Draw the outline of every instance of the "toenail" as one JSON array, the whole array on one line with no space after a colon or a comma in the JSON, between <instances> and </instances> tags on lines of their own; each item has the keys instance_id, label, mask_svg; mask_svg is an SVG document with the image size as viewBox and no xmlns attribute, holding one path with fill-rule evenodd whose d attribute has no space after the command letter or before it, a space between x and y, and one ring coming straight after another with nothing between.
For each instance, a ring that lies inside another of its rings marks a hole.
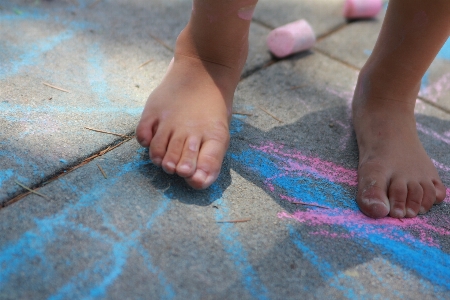
<instances>
[{"instance_id":1,"label":"toenail","mask_svg":"<svg viewBox=\"0 0 450 300\"><path fill-rule=\"evenodd\" d=\"M189 172L191 169L189 165L185 164L184 164L180 166L178 170L178 171L185 172Z\"/></svg>"},{"instance_id":2,"label":"toenail","mask_svg":"<svg viewBox=\"0 0 450 300\"><path fill-rule=\"evenodd\" d=\"M427 212L424 207L420 207L419 212L419 214L425 214Z\"/></svg>"},{"instance_id":3,"label":"toenail","mask_svg":"<svg viewBox=\"0 0 450 300\"><path fill-rule=\"evenodd\" d=\"M194 175L195 178L202 183L206 183L205 182L207 178L207 174L202 170L197 170L195 174Z\"/></svg>"},{"instance_id":4,"label":"toenail","mask_svg":"<svg viewBox=\"0 0 450 300\"><path fill-rule=\"evenodd\" d=\"M251 20L255 9L255 5L251 5L251 6L244 7L240 9L239 8L238 14L239 18L243 19L244 20L250 21Z\"/></svg>"},{"instance_id":5,"label":"toenail","mask_svg":"<svg viewBox=\"0 0 450 300\"><path fill-rule=\"evenodd\" d=\"M160 166L162 162L162 159L158 157L153 158L151 159L154 164L158 166Z\"/></svg>"},{"instance_id":6,"label":"toenail","mask_svg":"<svg viewBox=\"0 0 450 300\"><path fill-rule=\"evenodd\" d=\"M392 215L395 217L404 217L404 211L401 209L397 208L392 211Z\"/></svg>"},{"instance_id":7,"label":"toenail","mask_svg":"<svg viewBox=\"0 0 450 300\"><path fill-rule=\"evenodd\" d=\"M168 168L172 170L173 170L177 167L176 166L173 162L169 162L166 164L167 168Z\"/></svg>"},{"instance_id":8,"label":"toenail","mask_svg":"<svg viewBox=\"0 0 450 300\"><path fill-rule=\"evenodd\" d=\"M407 215L410 216L415 216L416 214L414 210L410 208L407 208Z\"/></svg>"},{"instance_id":9,"label":"toenail","mask_svg":"<svg viewBox=\"0 0 450 300\"><path fill-rule=\"evenodd\" d=\"M368 206L381 205L385 207L386 209L390 209L389 208L384 202L377 199L369 198L363 198L362 201Z\"/></svg>"},{"instance_id":10,"label":"toenail","mask_svg":"<svg viewBox=\"0 0 450 300\"><path fill-rule=\"evenodd\" d=\"M145 140L146 139L142 138L136 137L137 140L139 144L143 144Z\"/></svg>"}]
</instances>

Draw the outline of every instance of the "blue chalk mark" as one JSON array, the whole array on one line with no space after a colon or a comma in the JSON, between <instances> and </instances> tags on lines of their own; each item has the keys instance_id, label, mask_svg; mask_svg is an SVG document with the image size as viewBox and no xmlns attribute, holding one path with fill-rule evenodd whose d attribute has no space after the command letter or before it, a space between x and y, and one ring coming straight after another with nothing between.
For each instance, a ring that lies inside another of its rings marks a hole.
<instances>
[{"instance_id":1,"label":"blue chalk mark","mask_svg":"<svg viewBox=\"0 0 450 300\"><path fill-rule=\"evenodd\" d=\"M232 159L236 160L246 167L254 171L263 179L272 178L270 182L279 187L291 197L295 198L307 203L317 203L329 207L345 207L357 211L358 208L353 196L344 188L340 185L330 181L319 174L311 172L300 173L298 172L291 172L287 173L277 162L275 155L269 155L260 151L250 150L246 150L238 154L231 154ZM278 163L286 160L282 158L278 158Z\"/></svg>"},{"instance_id":2,"label":"blue chalk mark","mask_svg":"<svg viewBox=\"0 0 450 300\"><path fill-rule=\"evenodd\" d=\"M376 278L381 286L382 286L384 290L390 291L395 297L399 299L404 298L404 295L397 290L397 287L392 285L383 278L380 274L375 270L371 264L365 269L370 272L372 276ZM394 273L398 277L403 278L407 282L411 282L412 280L411 278L412 276L399 267L391 263L387 264L385 260L378 258L374 259L379 263L389 266L389 271ZM434 288L429 284L425 283L422 279L419 279L420 289L424 291L430 291ZM415 285L417 282L417 278L414 283ZM436 296L438 295L433 295Z\"/></svg>"},{"instance_id":3,"label":"blue chalk mark","mask_svg":"<svg viewBox=\"0 0 450 300\"><path fill-rule=\"evenodd\" d=\"M241 273L243 283L245 287L254 298L259 299L269 299L268 290L261 281L258 275L249 262L247 252L239 241L239 234L234 225L229 223L222 223L217 226L220 226L220 234L219 236L224 246L225 250L234 262L237 268ZM225 201L220 196L222 192L217 184L213 184L210 188L212 192L211 199L219 199L214 202L220 206L220 210L216 210L215 214L215 218L217 222L228 220L229 210Z\"/></svg>"},{"instance_id":4,"label":"blue chalk mark","mask_svg":"<svg viewBox=\"0 0 450 300\"><path fill-rule=\"evenodd\" d=\"M371 50L366 49L363 51L365 55L366 54L368 56L370 56L371 55L373 51Z\"/></svg>"},{"instance_id":5,"label":"blue chalk mark","mask_svg":"<svg viewBox=\"0 0 450 300\"><path fill-rule=\"evenodd\" d=\"M437 55L437 58L445 59L446 60L450 60L450 37L443 46L440 51Z\"/></svg>"},{"instance_id":6,"label":"blue chalk mark","mask_svg":"<svg viewBox=\"0 0 450 300\"><path fill-rule=\"evenodd\" d=\"M68 162L66 160L62 159L59 160L59 161L64 164L68 164Z\"/></svg>"},{"instance_id":7,"label":"blue chalk mark","mask_svg":"<svg viewBox=\"0 0 450 300\"><path fill-rule=\"evenodd\" d=\"M101 282L94 287L89 291L90 296L94 298L102 297L106 296L107 289L117 278L121 274L124 267L128 258L130 248L136 243L134 240L136 237L136 233L135 233L128 237L128 240L113 244L113 249L112 253L113 259L113 265L112 270L106 271L103 277Z\"/></svg>"},{"instance_id":8,"label":"blue chalk mark","mask_svg":"<svg viewBox=\"0 0 450 300\"><path fill-rule=\"evenodd\" d=\"M15 21L32 20L48 20L49 16L47 14L35 9L31 10L32 9L28 9L26 10L22 10L22 14L19 15L14 13L4 13L0 14L0 22L6 21L7 22Z\"/></svg>"},{"instance_id":9,"label":"blue chalk mark","mask_svg":"<svg viewBox=\"0 0 450 300\"><path fill-rule=\"evenodd\" d=\"M429 78L430 72L428 69L421 80L421 91L425 90L428 87L429 83Z\"/></svg>"},{"instance_id":10,"label":"blue chalk mark","mask_svg":"<svg viewBox=\"0 0 450 300\"><path fill-rule=\"evenodd\" d=\"M100 50L98 45L94 44L89 49L89 56L88 60L90 69L89 70L89 80L92 91L95 93L102 104L110 104L110 100L108 98L108 92L111 90L106 82L106 77L103 71L103 65L105 64L105 60Z\"/></svg>"},{"instance_id":11,"label":"blue chalk mark","mask_svg":"<svg viewBox=\"0 0 450 300\"><path fill-rule=\"evenodd\" d=\"M290 226L288 228L291 240L296 246L303 254L304 258L308 259L312 265L316 267L320 274L326 279L332 278L335 275L333 271L331 266L325 261L319 257L306 245L302 241L301 235L297 232Z\"/></svg>"},{"instance_id":12,"label":"blue chalk mark","mask_svg":"<svg viewBox=\"0 0 450 300\"><path fill-rule=\"evenodd\" d=\"M416 272L423 278L428 280L435 284L450 290L450 255L437 248L432 247L424 244L419 241L413 240L399 242L388 238L381 234L375 234L365 234L365 238L369 240L374 245L376 245L386 253L390 259L394 259L399 264L405 268ZM362 235L363 233L361 228L355 228L350 224L345 226L354 232L360 231ZM405 234L402 230L397 230L396 234L400 236Z\"/></svg>"},{"instance_id":13,"label":"blue chalk mark","mask_svg":"<svg viewBox=\"0 0 450 300\"><path fill-rule=\"evenodd\" d=\"M449 38L440 50L436 57L437 58L439 59L450 60L450 38ZM430 84L429 80L430 72L428 69L421 81L421 91L425 90L429 85Z\"/></svg>"},{"instance_id":14,"label":"blue chalk mark","mask_svg":"<svg viewBox=\"0 0 450 300\"><path fill-rule=\"evenodd\" d=\"M137 159L123 166L109 178L108 182L94 185L88 192L80 194L77 203L69 204L55 215L41 219L35 219L36 227L26 232L16 241L4 246L0 249L0 265L2 269L0 276L0 288L6 286L11 275L19 271L31 274L39 272L39 268L45 268L41 272L46 276L44 282L50 282L51 278L59 275L52 273L54 269L45 249L50 245L63 241L68 232L83 234L95 241L94 245L101 243L108 245L112 248L109 256L96 262L94 265L74 276L50 298L55 299L70 298L75 296L96 298L105 296L108 288L121 274L126 264L130 249L135 248L143 255L149 271L156 274L165 293L164 298L171 299L176 295L162 272L152 265L150 256L139 243L140 235L150 229L157 218L166 212L169 206L170 199L164 197L163 201L158 201L158 207L145 223L145 227L134 231L128 235L119 231L109 220L108 214L101 209L102 196L127 173L135 171L149 162ZM113 236L96 231L81 224L77 224L70 220L84 209L92 209L99 214L99 220L103 221L105 226L113 232ZM71 190L76 190L76 186L61 179L65 187ZM41 263L37 266L31 263L34 257L39 257ZM100 273L101 282L94 280ZM66 262L67 266L73 262Z\"/></svg>"},{"instance_id":15,"label":"blue chalk mark","mask_svg":"<svg viewBox=\"0 0 450 300\"><path fill-rule=\"evenodd\" d=\"M153 266L151 262L151 257L147 250L141 245L137 245L136 247L138 251L144 259L146 265L150 272L151 272L158 275L158 277L159 281L164 288L165 293L163 295L159 295L160 300L161 299L174 299L176 295L176 294L172 287L165 277L161 271Z\"/></svg>"},{"instance_id":16,"label":"blue chalk mark","mask_svg":"<svg viewBox=\"0 0 450 300\"><path fill-rule=\"evenodd\" d=\"M33 177L42 179L45 175L39 168L38 166L33 163L26 163L23 159L19 157L13 152L4 150L0 150L0 158L9 166L14 166L16 167L0 171L0 187L13 179L15 179L24 184L30 184L30 179L22 176L20 174L23 169L26 165L33 171L27 170ZM15 190L22 189L18 184L12 189ZM8 163L5 162L8 161Z\"/></svg>"},{"instance_id":17,"label":"blue chalk mark","mask_svg":"<svg viewBox=\"0 0 450 300\"><path fill-rule=\"evenodd\" d=\"M52 113L74 113L93 114L97 113L110 114L115 118L117 117L117 113L123 113L128 114L134 116L142 114L142 107L126 107L109 105L105 106L88 106L90 107L74 106L41 105L38 107L31 107L24 105L15 105L8 103L0 102L0 111L5 114L11 113L12 114L39 113L47 114Z\"/></svg>"},{"instance_id":18,"label":"blue chalk mark","mask_svg":"<svg viewBox=\"0 0 450 300\"><path fill-rule=\"evenodd\" d=\"M67 30L55 36L50 37L45 39L30 47L25 46L24 52L15 60L9 59L11 60L0 61L0 80L8 77L18 73L23 67L34 65L38 63L38 58L43 54L51 50L58 45L67 40L72 39L75 33L71 30Z\"/></svg>"},{"instance_id":19,"label":"blue chalk mark","mask_svg":"<svg viewBox=\"0 0 450 300\"><path fill-rule=\"evenodd\" d=\"M243 123L234 116L233 117L231 120L230 129L230 134L233 135L238 133L242 131L243 129Z\"/></svg>"},{"instance_id":20,"label":"blue chalk mark","mask_svg":"<svg viewBox=\"0 0 450 300\"><path fill-rule=\"evenodd\" d=\"M437 248L425 244L417 240L403 230L393 228L392 225L376 225L367 224L363 226L349 222L338 226L342 226L358 238L354 240L369 251L379 251L390 260L401 266L407 270L411 270L418 274L421 278L428 280L433 283L433 285L442 287L450 290L450 255ZM384 230L389 230L389 235L375 233ZM329 216L342 214L336 211L330 211Z\"/></svg>"},{"instance_id":21,"label":"blue chalk mark","mask_svg":"<svg viewBox=\"0 0 450 300\"><path fill-rule=\"evenodd\" d=\"M303 257L306 259L314 266L325 281L329 282L330 286L331 286L342 292L344 296L348 299L360 299L369 298L369 296L365 297L361 296L366 294L362 285L351 277L346 275L340 271L336 270L326 261L322 258L317 255L314 251L303 242L300 233L296 232L292 226L288 226L288 229L291 240L298 249L303 253ZM359 290L357 295L354 290L349 286L354 286ZM340 280L344 281L348 284L344 285L341 285ZM374 299L374 297L378 295L370 295L370 299Z\"/></svg>"},{"instance_id":22,"label":"blue chalk mark","mask_svg":"<svg viewBox=\"0 0 450 300\"><path fill-rule=\"evenodd\" d=\"M111 245L113 249L110 257L103 258L97 261L91 268L84 270L75 276L54 294L48 298L53 300L70 298L75 296L80 297L84 297L88 294L94 298L100 297L106 293L105 289L107 285L112 283L113 279L121 274L121 268L125 264L128 252L124 251L120 251L123 245L119 242L115 242L112 238L107 235L96 232L89 228L63 220L65 230L70 229L72 230L85 233L99 244L103 242ZM102 281L89 291L87 291L84 285L89 282L90 278L93 274L102 274ZM112 270L105 270L106 266L111 263L113 264ZM76 295L81 291L83 295ZM53 228L53 224L48 224Z\"/></svg>"},{"instance_id":23,"label":"blue chalk mark","mask_svg":"<svg viewBox=\"0 0 450 300\"><path fill-rule=\"evenodd\" d=\"M70 29L79 31L83 31L87 29L98 29L99 27L97 24L86 21L69 20L65 19L60 19L58 15L49 15L42 10L36 9L31 9L30 10L28 6L21 15L4 13L6 14L0 14L0 21L11 26L12 22L19 21L44 21L48 23L52 22L69 27ZM72 10L69 6L66 11L71 12Z\"/></svg>"},{"instance_id":24,"label":"blue chalk mark","mask_svg":"<svg viewBox=\"0 0 450 300\"><path fill-rule=\"evenodd\" d=\"M5 170L0 170L0 188L2 188L3 183L13 177L14 173L15 172L11 169L7 169Z\"/></svg>"},{"instance_id":25,"label":"blue chalk mark","mask_svg":"<svg viewBox=\"0 0 450 300\"><path fill-rule=\"evenodd\" d=\"M364 227L350 222L342 226L359 238L357 242L373 251L377 249L391 260L408 270L412 270L420 276L436 285L450 290L450 255L437 248L426 245L414 239L405 241L407 233L400 229L396 230L388 226L376 226L368 224ZM299 172L287 172L283 169L286 159L280 158L273 154L267 154L261 151L250 149L237 154L231 153L231 158L254 172L263 181L270 179L270 183L280 188L284 193L308 203L312 202L333 208L349 208L354 211L359 211L352 194L338 184L332 182L311 171ZM390 237L380 234L372 234L385 228L389 227ZM329 267L325 266L321 273L326 274ZM333 210L328 214L342 214L338 211Z\"/></svg>"}]
</instances>

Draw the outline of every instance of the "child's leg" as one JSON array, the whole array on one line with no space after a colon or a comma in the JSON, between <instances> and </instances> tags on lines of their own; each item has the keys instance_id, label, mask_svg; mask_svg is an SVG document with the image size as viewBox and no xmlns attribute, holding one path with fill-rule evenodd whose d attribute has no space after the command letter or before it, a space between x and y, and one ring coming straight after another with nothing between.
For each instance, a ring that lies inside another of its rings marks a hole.
<instances>
[{"instance_id":1,"label":"child's leg","mask_svg":"<svg viewBox=\"0 0 450 300\"><path fill-rule=\"evenodd\" d=\"M445 197L445 189L432 162L427 155L418 138L414 114L414 108L422 77L444 43L450 34L450 0L434 0L432 4L427 0L390 0L385 20L373 53L360 73L353 101L353 120L359 147L358 192L357 201L361 210L369 216L377 218L389 215L396 218L411 217L429 210L434 203L442 202Z\"/></svg>"},{"instance_id":2,"label":"child's leg","mask_svg":"<svg viewBox=\"0 0 450 300\"><path fill-rule=\"evenodd\" d=\"M248 35L251 16L257 0L194 0L191 19L177 40L174 57L162 82L152 93L148 99L136 131L138 140L142 146L149 147L150 156L154 164L162 166L167 173L175 173L185 178L192 187L200 189L208 187L217 179L229 141L229 122L231 117L232 103L235 89L239 81L241 72L247 57L248 47Z\"/></svg>"}]
</instances>

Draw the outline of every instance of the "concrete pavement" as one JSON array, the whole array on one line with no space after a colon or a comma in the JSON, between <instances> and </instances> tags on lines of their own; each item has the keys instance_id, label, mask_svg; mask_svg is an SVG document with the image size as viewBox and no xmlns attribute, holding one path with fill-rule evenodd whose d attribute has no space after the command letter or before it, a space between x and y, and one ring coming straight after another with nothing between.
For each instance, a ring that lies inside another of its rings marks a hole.
<instances>
[{"instance_id":1,"label":"concrete pavement","mask_svg":"<svg viewBox=\"0 0 450 300\"><path fill-rule=\"evenodd\" d=\"M0 202L4 207L0 211L0 299L85 299L329 299L450 299L450 200L415 219L399 220L388 218L374 221L362 215L355 204L357 147L350 119L349 107L358 72L374 45L383 14L376 19L349 23L340 15L342 0L298 1L290 0L270 1L260 0L251 28L249 58L235 96L235 113L231 126L232 141L218 181L206 191L194 191L178 178L166 174L150 162L147 151L130 138L148 94L160 81L171 58L176 36L189 18L190 0L126 0L0 1ZM448 42L424 78L416 109L416 118L420 138L446 185L450 187L450 63ZM305 17L320 37L315 49L278 61L273 61L265 46L265 37L272 28ZM42 196L29 193L18 183L37 190ZM85 127L111 132L121 136L92 131ZM42 83L50 84L68 91L57 90ZM291 202L303 202L311 205L299 205Z\"/></svg>"}]
</instances>

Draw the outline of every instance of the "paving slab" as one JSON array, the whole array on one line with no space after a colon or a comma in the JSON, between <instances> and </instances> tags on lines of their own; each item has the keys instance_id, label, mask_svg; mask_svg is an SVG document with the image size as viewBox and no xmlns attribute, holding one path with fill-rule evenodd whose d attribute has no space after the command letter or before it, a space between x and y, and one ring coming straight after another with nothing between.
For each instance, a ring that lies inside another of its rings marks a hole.
<instances>
[{"instance_id":1,"label":"paving slab","mask_svg":"<svg viewBox=\"0 0 450 300\"><path fill-rule=\"evenodd\" d=\"M122 134L132 133L149 93L161 79L170 60L177 35L185 25L189 16L191 1L114 1L0 1L0 50L0 124L1 128L0 151L2 167L0 174L0 205L23 191L14 181L33 186L66 169L117 140L117 137L88 131L85 126ZM270 60L270 55L265 46L265 38L269 30L257 24L251 24L249 59L242 75L247 75ZM68 93L42 84L47 83L65 89ZM138 67L151 60L146 66Z\"/></svg>"},{"instance_id":2,"label":"paving slab","mask_svg":"<svg viewBox=\"0 0 450 300\"><path fill-rule=\"evenodd\" d=\"M0 72L1 89L0 108L1 140L0 204L24 190L13 181L19 181L26 185L32 186L67 168L118 139L118 137L86 130L85 126L126 135L133 131L149 91L155 87L160 80L171 58L171 52L152 39L145 37L139 28L132 28L127 15L110 6L106 6L100 11L70 2L39 1L35 2L23 1L3 2L0 14L1 31ZM64 89L70 92L50 88L42 83L47 83ZM152 58L151 63L139 70L138 66Z\"/></svg>"},{"instance_id":3,"label":"paving slab","mask_svg":"<svg viewBox=\"0 0 450 300\"><path fill-rule=\"evenodd\" d=\"M129 17L138 18L142 27L136 29L138 30L147 30L150 35L165 45L170 49L174 50L177 37L188 21L192 10L192 0L152 0L150 5L145 1L132 1L140 4L138 9L129 14ZM249 53L247 61L243 71L244 76L255 69L261 67L271 59L270 53L268 52L265 41L270 30L265 27L252 22L250 29L249 38ZM122 5L126 10L129 5L129 1L121 1Z\"/></svg>"},{"instance_id":4,"label":"paving slab","mask_svg":"<svg viewBox=\"0 0 450 300\"><path fill-rule=\"evenodd\" d=\"M376 42L385 14L386 4L384 10L374 19L356 21L349 24L333 34L321 40L317 43L316 48L324 53L358 68L362 68L370 55ZM450 38L443 47L433 62L423 78L420 92L420 96L434 104L450 112Z\"/></svg>"},{"instance_id":5,"label":"paving slab","mask_svg":"<svg viewBox=\"0 0 450 300\"><path fill-rule=\"evenodd\" d=\"M355 205L357 149L349 121L349 104L358 72L323 55L311 52L280 62L254 74L240 83L236 96L236 109L245 109L251 116L234 116L231 125L232 141L218 181L206 191L194 191L176 176L170 176L151 164L146 151L131 141L40 189L49 199L31 195L0 211L0 296L5 299L42 298L93 298L248 299L358 299L362 298L417 299L446 299L450 290L450 201L435 207L427 215L401 221L389 218L374 221L362 215ZM445 182L449 184L450 156L448 152L450 116L420 101L417 110L420 136ZM281 123L264 111L280 117ZM99 170L98 165L106 172L106 180Z\"/></svg>"}]
</instances>

